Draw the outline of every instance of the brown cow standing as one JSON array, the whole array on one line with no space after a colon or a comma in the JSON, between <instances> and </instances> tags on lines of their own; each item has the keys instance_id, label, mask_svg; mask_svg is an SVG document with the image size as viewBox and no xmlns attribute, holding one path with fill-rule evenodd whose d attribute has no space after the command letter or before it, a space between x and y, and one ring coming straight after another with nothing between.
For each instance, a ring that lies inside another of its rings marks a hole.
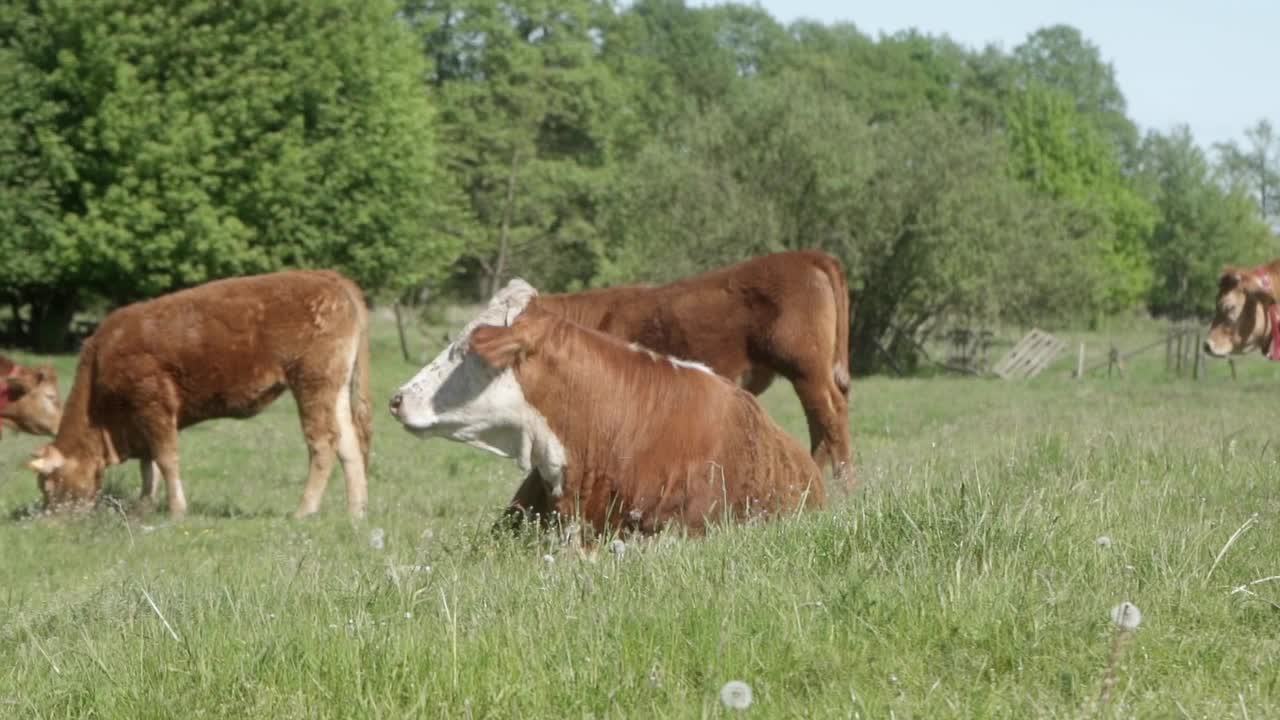
<instances>
[{"instance_id":1,"label":"brown cow standing","mask_svg":"<svg viewBox=\"0 0 1280 720\"><path fill-rule=\"evenodd\" d=\"M821 507L825 501L822 472L807 452L767 415L752 395L701 365L673 359L568 321L548 309L527 285L513 280L482 315L465 333L393 397L391 411L409 430L421 435L439 435L510 457L535 468L545 484L527 509L544 517L579 517L598 533L611 529L653 533L674 522L699 535L711 520L773 517L804 508Z\"/></svg>"},{"instance_id":2,"label":"brown cow standing","mask_svg":"<svg viewBox=\"0 0 1280 720\"><path fill-rule=\"evenodd\" d=\"M1215 357L1224 357L1231 354L1242 354L1251 350L1258 350L1273 360L1280 360L1280 306L1277 302L1277 289L1280 285L1280 259L1264 266L1250 270L1227 268L1220 277L1214 317L1204 347L1206 353Z\"/></svg>"},{"instance_id":3,"label":"brown cow standing","mask_svg":"<svg viewBox=\"0 0 1280 720\"><path fill-rule=\"evenodd\" d=\"M763 393L778 374L791 380L807 417L813 457L820 465L829 464L838 477L846 474L851 458L848 422L849 364L848 358L849 296L843 267L838 259L819 251L795 251L766 255L661 286L627 286L539 297L540 306L572 321L674 357L700 362L756 395Z\"/></svg>"},{"instance_id":4,"label":"brown cow standing","mask_svg":"<svg viewBox=\"0 0 1280 720\"><path fill-rule=\"evenodd\" d=\"M0 427L9 426L29 434L53 436L56 432L61 416L61 410L56 373L50 365L28 368L17 364L7 357L0 355Z\"/></svg>"},{"instance_id":5,"label":"brown cow standing","mask_svg":"<svg viewBox=\"0 0 1280 720\"><path fill-rule=\"evenodd\" d=\"M185 515L186 503L179 471L178 432L205 419L255 416L288 388L295 396L310 457L309 477L297 517L317 512L337 452L346 477L348 508L352 516L363 516L367 500L366 473L372 428L368 392L368 316L362 293L356 285L337 273L326 271L293 271L217 281L113 311L84 345L56 439L39 451L29 466L40 474L39 483L48 508L91 502L99 492L104 468L136 457L141 462L143 507L155 501L157 468L166 482L169 513L176 519Z\"/></svg>"}]
</instances>

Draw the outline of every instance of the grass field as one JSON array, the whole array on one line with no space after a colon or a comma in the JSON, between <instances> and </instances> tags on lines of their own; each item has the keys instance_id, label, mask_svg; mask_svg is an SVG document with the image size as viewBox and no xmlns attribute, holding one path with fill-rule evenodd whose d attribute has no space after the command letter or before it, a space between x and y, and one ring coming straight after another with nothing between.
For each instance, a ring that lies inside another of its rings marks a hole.
<instances>
[{"instance_id":1,"label":"grass field","mask_svg":"<svg viewBox=\"0 0 1280 720\"><path fill-rule=\"evenodd\" d=\"M855 382L852 421L863 489L825 511L764 526L721 529L702 541L661 538L587 561L544 540L492 538L487 529L521 478L515 465L445 441L419 441L401 430L383 409L392 390L418 369L401 361L390 327L380 326L375 340L374 395L377 411L368 521L353 527L345 518L342 477L335 473L320 518L300 522L287 519L301 495L306 456L292 403L284 398L256 420L214 422L184 432L182 454L190 516L175 526L160 513L135 522L108 506L72 523L23 519L38 497L31 474L19 467L40 439L6 434L0 448L0 717L187 718L681 718L734 716L718 699L725 681L745 680L755 697L745 716L779 718L1280 717L1280 472L1280 368L1250 357L1234 383L1220 364L1201 382L1165 379L1160 352L1132 362L1126 379L1067 380L1062 366L1031 382L869 379ZM777 384L763 399L775 418L803 438L803 419L789 385ZM1142 609L1142 624L1115 651L1110 608L1128 599ZM107 489L128 504L139 492L136 462L110 471ZM1110 664L1113 686L1108 707L1093 711ZM60 358L65 393L75 359ZM375 527L386 534L382 550L370 546Z\"/></svg>"}]
</instances>

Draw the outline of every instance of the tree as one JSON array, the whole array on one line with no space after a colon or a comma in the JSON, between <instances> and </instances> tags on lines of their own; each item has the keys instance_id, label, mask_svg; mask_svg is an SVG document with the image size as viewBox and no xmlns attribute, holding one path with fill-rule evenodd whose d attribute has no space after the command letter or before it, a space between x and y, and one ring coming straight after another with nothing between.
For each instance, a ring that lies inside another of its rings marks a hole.
<instances>
[{"instance_id":1,"label":"tree","mask_svg":"<svg viewBox=\"0 0 1280 720\"><path fill-rule=\"evenodd\" d=\"M88 293L117 304L226 276L302 265L343 269L374 294L440 276L456 254L457 240L438 232L432 115L419 86L425 66L387 2L272 0L254 3L144 2L137 0L53 0L26 5L7 4L0 18L0 35L12 39L2 80L17 93L4 93L4 149L21 160L0 168L5 220L23 230L0 241L6 256L25 258L0 268L12 303L30 305L37 345L56 346L76 305Z\"/></svg>"},{"instance_id":2,"label":"tree","mask_svg":"<svg viewBox=\"0 0 1280 720\"><path fill-rule=\"evenodd\" d=\"M422 36L436 69L433 80L445 142L443 157L452 181L462 190L469 213L462 275L475 285L474 295L489 296L517 270L539 286L564 287L589 277L594 270L590 253L599 171L608 163L612 111L617 89L600 57L597 39L608 8L591 0L562 1L429 0L406 3L404 14Z\"/></svg>"},{"instance_id":3,"label":"tree","mask_svg":"<svg viewBox=\"0 0 1280 720\"><path fill-rule=\"evenodd\" d=\"M951 322L1064 317L1092 292L1088 275L1079 271L1070 237L1060 232L1055 209L1010 176L1002 139L951 115L926 111L873 127L860 107L792 75L742 85L724 104L683 120L668 137L655 139L611 192L600 283L671 279L756 254L781 249L820 248L837 254L846 265L854 298L851 361L856 372L873 372L889 357L898 367L910 367L920 359L919 343Z\"/></svg>"},{"instance_id":4,"label":"tree","mask_svg":"<svg viewBox=\"0 0 1280 720\"><path fill-rule=\"evenodd\" d=\"M1269 121L1265 118L1245 131L1246 148L1242 148L1234 141L1214 145L1219 158L1219 174L1228 186L1239 188L1252 197L1262 218L1280 231L1280 138Z\"/></svg>"},{"instance_id":5,"label":"tree","mask_svg":"<svg viewBox=\"0 0 1280 720\"><path fill-rule=\"evenodd\" d=\"M1153 279L1147 243L1156 216L1153 207L1133 189L1121 170L1114 148L1104 140L1099 130L1079 113L1071 97L1034 81L1024 91L1010 98L1006 114L1007 133L1014 176L1064 205L1071 221L1065 228L1077 237L1080 259L1093 275L1096 294L1080 309L1094 318L1134 307L1149 293Z\"/></svg>"},{"instance_id":6,"label":"tree","mask_svg":"<svg viewBox=\"0 0 1280 720\"><path fill-rule=\"evenodd\" d=\"M1061 24L1038 29L1013 51L1019 90L1038 83L1061 92L1074 101L1077 112L1094 124L1110 144L1125 168L1131 167L1138 144L1138 130L1126 114L1126 102L1117 82L1113 66L1102 59L1100 49L1072 26Z\"/></svg>"},{"instance_id":7,"label":"tree","mask_svg":"<svg viewBox=\"0 0 1280 720\"><path fill-rule=\"evenodd\" d=\"M1145 138L1142 148L1142 174L1159 214L1151 239L1150 251L1156 273L1150 304L1153 311L1179 318L1207 315L1212 312L1218 275L1225 266L1265 262L1276 251L1275 242L1259 218L1248 197L1238 188L1225 188L1216 182L1204 153L1195 143L1188 128L1183 126L1166 135L1151 133Z\"/></svg>"}]
</instances>

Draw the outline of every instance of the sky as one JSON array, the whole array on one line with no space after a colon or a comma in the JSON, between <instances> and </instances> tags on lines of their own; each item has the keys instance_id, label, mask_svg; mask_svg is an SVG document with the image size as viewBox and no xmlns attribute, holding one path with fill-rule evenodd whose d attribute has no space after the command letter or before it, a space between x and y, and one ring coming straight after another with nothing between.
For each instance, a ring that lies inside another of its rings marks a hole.
<instances>
[{"instance_id":1,"label":"sky","mask_svg":"<svg viewBox=\"0 0 1280 720\"><path fill-rule=\"evenodd\" d=\"M1280 127L1280 0L1110 0L808 0L758 0L761 6L784 24L803 18L829 23L839 21L853 22L861 31L874 37L913 27L932 36L945 34L960 43L977 49L993 43L1009 52L1037 28L1060 23L1076 26L1114 68L1119 85L1127 101L1129 116L1143 129L1164 132L1179 124L1187 124L1201 146L1231 140L1243 142L1244 130L1264 117Z\"/></svg>"}]
</instances>

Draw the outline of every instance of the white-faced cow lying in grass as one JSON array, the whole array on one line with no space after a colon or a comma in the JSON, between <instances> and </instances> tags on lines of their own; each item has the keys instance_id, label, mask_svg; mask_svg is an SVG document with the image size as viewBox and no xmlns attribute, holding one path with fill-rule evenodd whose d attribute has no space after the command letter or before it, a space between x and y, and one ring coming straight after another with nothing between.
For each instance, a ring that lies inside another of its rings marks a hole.
<instances>
[{"instance_id":1,"label":"white-faced cow lying in grass","mask_svg":"<svg viewBox=\"0 0 1280 720\"><path fill-rule=\"evenodd\" d=\"M11 427L29 434L53 436L58 428L61 414L56 372L49 366L30 368L15 363L7 357L0 355L0 428Z\"/></svg>"},{"instance_id":2,"label":"white-faced cow lying in grass","mask_svg":"<svg viewBox=\"0 0 1280 720\"><path fill-rule=\"evenodd\" d=\"M529 284L513 279L447 349L397 392L391 401L391 412L412 433L451 439L519 461L524 469L537 469L541 484L523 486L516 503L544 519L579 518L598 534L608 529L653 533L674 522L699 535L710 521L773 516L825 504L822 472L804 448L771 420L750 393L702 366L660 355L576 324L544 309Z\"/></svg>"},{"instance_id":3,"label":"white-faced cow lying in grass","mask_svg":"<svg viewBox=\"0 0 1280 720\"><path fill-rule=\"evenodd\" d=\"M1214 317L1204 347L1206 353L1216 358L1258 350L1273 360L1280 360L1280 306L1277 302L1276 292L1280 284L1280 259L1267 265L1250 270L1227 268L1220 277Z\"/></svg>"},{"instance_id":4,"label":"white-faced cow lying in grass","mask_svg":"<svg viewBox=\"0 0 1280 720\"><path fill-rule=\"evenodd\" d=\"M367 502L366 471L372 427L368 393L368 316L362 293L356 285L334 271L297 271L222 280L122 308L108 315L84 345L57 435L29 464L38 474L47 509L91 503L99 493L104 468L136 457L141 462L143 507L155 502L157 468L166 482L169 513L176 519L185 515L186 503L179 471L178 432L185 427L213 418L247 418L257 414L288 389L295 396L310 457L310 473L297 516L317 511L337 453L346 476L348 508L352 516L362 516Z\"/></svg>"}]
</instances>

